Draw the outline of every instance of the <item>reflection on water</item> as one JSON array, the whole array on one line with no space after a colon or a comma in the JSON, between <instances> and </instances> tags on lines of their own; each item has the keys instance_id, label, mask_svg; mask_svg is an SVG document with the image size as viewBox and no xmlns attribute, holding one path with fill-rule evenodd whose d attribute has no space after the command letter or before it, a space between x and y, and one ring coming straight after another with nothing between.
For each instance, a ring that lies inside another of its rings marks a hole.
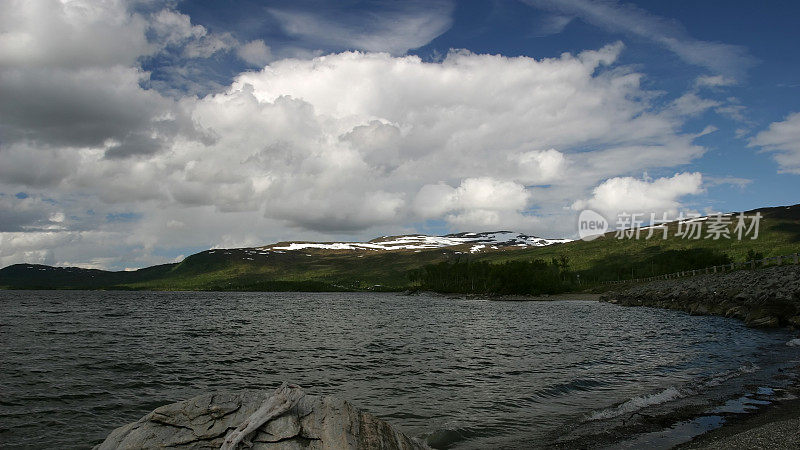
<instances>
[{"instance_id":1,"label":"reflection on water","mask_svg":"<svg viewBox=\"0 0 800 450\"><path fill-rule=\"evenodd\" d=\"M637 398L644 398L760 362L773 349L786 349L787 333L750 330L735 321L713 317L695 317L676 312L581 301L533 302L495 302L365 293L210 293L158 292L0 291L0 440L7 446L82 447L99 442L112 428L136 420L157 406L212 390L270 389L283 380L292 380L313 393L335 394L401 427L405 431L443 445L472 446L502 446L512 442L544 443L561 426L619 407Z\"/></svg>"}]
</instances>

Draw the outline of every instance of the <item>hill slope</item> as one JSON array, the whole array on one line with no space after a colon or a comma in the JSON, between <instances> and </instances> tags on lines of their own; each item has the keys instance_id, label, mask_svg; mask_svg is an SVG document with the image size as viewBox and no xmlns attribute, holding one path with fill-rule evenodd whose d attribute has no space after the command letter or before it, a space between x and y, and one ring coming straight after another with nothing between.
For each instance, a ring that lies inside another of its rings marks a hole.
<instances>
[{"instance_id":1,"label":"hill slope","mask_svg":"<svg viewBox=\"0 0 800 450\"><path fill-rule=\"evenodd\" d=\"M417 235L385 236L366 242L283 242L255 248L215 249L191 255L179 263L162 265L133 271L114 272L90 269L53 267L33 264L16 264L0 270L0 287L16 289L143 289L170 290L300 290L313 291L375 289L400 289L408 284L407 273L412 269L462 255L544 246L568 242L564 239L547 239L506 231L477 233L463 233L440 236Z\"/></svg>"},{"instance_id":2,"label":"hill slope","mask_svg":"<svg viewBox=\"0 0 800 450\"><path fill-rule=\"evenodd\" d=\"M22 264L10 266L0 270L0 287L24 289L143 289L166 290L303 290L310 291L333 290L403 289L412 285L409 275L418 269L445 261L484 261L492 263L557 259L581 276L585 283L650 276L681 267L703 264L704 258L695 256L724 254L736 261L743 261L748 251L758 252L767 257L800 252L800 205L747 211L748 216L759 212L762 216L758 239L682 239L675 236L676 223L669 224L669 239L616 239L612 232L592 241L549 240L509 232L463 233L441 236L410 235L378 238L366 243L325 243L287 242L252 248L207 250L190 256L180 263L156 266L129 272L116 272Z\"/></svg>"}]
</instances>

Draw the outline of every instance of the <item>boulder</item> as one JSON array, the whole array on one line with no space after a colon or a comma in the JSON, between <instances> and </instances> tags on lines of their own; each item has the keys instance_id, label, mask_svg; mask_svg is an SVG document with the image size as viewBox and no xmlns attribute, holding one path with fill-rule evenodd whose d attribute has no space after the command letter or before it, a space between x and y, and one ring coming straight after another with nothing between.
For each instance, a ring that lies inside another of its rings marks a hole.
<instances>
[{"instance_id":1,"label":"boulder","mask_svg":"<svg viewBox=\"0 0 800 450\"><path fill-rule=\"evenodd\" d=\"M284 384L274 392L250 391L205 394L183 401L159 407L136 422L117 428L94 450L116 449L175 448L196 449L245 448L252 443L252 449L392 449L404 450L427 449L427 445L402 433L387 423L354 407L348 402L335 397L308 395L299 387Z\"/></svg>"}]
</instances>

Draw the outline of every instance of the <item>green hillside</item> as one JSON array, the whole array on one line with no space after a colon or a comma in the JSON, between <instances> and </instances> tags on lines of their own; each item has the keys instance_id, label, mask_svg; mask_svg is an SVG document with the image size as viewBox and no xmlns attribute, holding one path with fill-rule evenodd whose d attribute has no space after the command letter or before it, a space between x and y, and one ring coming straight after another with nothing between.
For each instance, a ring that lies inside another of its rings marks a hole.
<instances>
[{"instance_id":1,"label":"green hillside","mask_svg":"<svg viewBox=\"0 0 800 450\"><path fill-rule=\"evenodd\" d=\"M117 272L72 268L59 268L27 264L17 264L0 270L0 287L9 289L136 289L159 290L254 290L260 291L399 290L420 285L419 270L442 262L484 262L495 264L511 261L559 261L562 272L580 276L582 287L603 281L644 277L718 263L720 257L743 262L750 251L768 257L800 252L800 204L790 207L767 208L758 210L762 215L758 239L682 239L674 236L676 224L670 224L669 239L617 239L612 232L592 241L577 241L543 247L519 248L512 247L473 254L469 253L469 244L429 250L402 250L392 251L307 249L263 254L253 249L210 250L191 255L180 263L155 266L135 271ZM748 216L757 211L747 211Z\"/></svg>"},{"instance_id":2,"label":"green hillside","mask_svg":"<svg viewBox=\"0 0 800 450\"><path fill-rule=\"evenodd\" d=\"M704 251L708 254L725 254L733 261L745 261L748 252L760 253L765 257L784 255L800 252L800 204L788 207L766 208L744 212L748 217L758 212L764 217L760 221L758 239L737 239L733 236L729 239L683 239L675 236L677 222L669 223L668 240L661 239L662 232L658 232L650 239L618 239L612 232L592 241L576 241L560 245L520 250L516 252L487 254L481 258L497 263L511 260L567 258L571 270L597 278L593 281L603 281L646 277L687 269L680 267L681 260L672 264L678 268L665 267L662 271L657 270L656 263L674 254L690 255L684 250ZM719 264L712 261L709 265ZM694 268L707 266L699 265Z\"/></svg>"}]
</instances>

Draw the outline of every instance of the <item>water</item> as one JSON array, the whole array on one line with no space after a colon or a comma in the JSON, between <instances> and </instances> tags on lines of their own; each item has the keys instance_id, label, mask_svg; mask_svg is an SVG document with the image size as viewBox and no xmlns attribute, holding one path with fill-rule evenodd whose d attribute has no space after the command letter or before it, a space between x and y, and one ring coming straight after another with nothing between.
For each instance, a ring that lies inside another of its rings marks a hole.
<instances>
[{"instance_id":1,"label":"water","mask_svg":"<svg viewBox=\"0 0 800 450\"><path fill-rule=\"evenodd\" d=\"M134 421L158 406L214 390L271 389L284 379L296 382L313 394L336 394L396 425L411 435L426 437L436 444L459 447L508 447L551 443L563 427L628 412L645 404L662 403L691 393L701 395L698 383L730 385L740 374L754 374L800 349L785 345L792 337L787 331L754 331L733 320L645 308L628 308L588 301L502 302L364 293L255 293L24 291L0 291L0 441L4 447L85 448L101 441L115 427Z\"/></svg>"}]
</instances>

